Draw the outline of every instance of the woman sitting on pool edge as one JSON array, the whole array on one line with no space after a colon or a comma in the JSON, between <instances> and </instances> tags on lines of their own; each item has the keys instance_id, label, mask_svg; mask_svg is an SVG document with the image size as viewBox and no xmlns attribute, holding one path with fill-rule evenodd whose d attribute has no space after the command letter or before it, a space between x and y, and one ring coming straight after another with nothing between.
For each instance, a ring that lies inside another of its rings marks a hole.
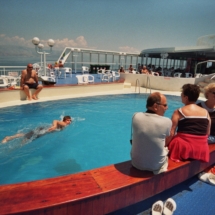
<instances>
[{"instance_id":1,"label":"woman sitting on pool edge","mask_svg":"<svg viewBox=\"0 0 215 215\"><path fill-rule=\"evenodd\" d=\"M63 120L61 121L57 120L53 120L52 126L51 127L47 129L46 127L39 127L34 130L32 130L29 132L25 134L26 133L19 133L12 136L6 136L2 141L2 143L7 143L7 142L16 138L23 137L25 138L25 140L31 139L33 136L33 139L35 139L39 137L44 135L45 134L53 131L58 129L62 129L61 130L72 122L72 120L70 116L64 116Z\"/></svg>"},{"instance_id":2,"label":"woman sitting on pool edge","mask_svg":"<svg viewBox=\"0 0 215 215\"><path fill-rule=\"evenodd\" d=\"M211 83L204 87L204 93L206 99L208 99L197 104L197 105L207 110L209 114L211 119L211 123L210 136L208 138L208 144L215 143L215 83Z\"/></svg>"},{"instance_id":3,"label":"woman sitting on pool edge","mask_svg":"<svg viewBox=\"0 0 215 215\"><path fill-rule=\"evenodd\" d=\"M181 99L185 106L174 111L172 118L172 126L170 134L170 137L167 138L167 144L169 151L169 156L171 160L178 162L187 160L192 159L200 160L204 162L209 162L209 149L207 141L207 138L210 133L210 127L211 121L207 111L204 109L196 105L195 103L199 97L200 91L199 87L197 85L189 84L185 84L182 88ZM175 136L176 127L177 129L177 133Z\"/></svg>"}]
</instances>

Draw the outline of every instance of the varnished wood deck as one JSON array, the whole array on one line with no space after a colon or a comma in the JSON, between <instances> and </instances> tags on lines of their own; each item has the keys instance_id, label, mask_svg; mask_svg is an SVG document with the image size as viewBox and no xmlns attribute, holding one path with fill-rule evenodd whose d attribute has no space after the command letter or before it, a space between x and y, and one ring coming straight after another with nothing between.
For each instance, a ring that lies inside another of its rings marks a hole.
<instances>
[{"instance_id":1,"label":"varnished wood deck","mask_svg":"<svg viewBox=\"0 0 215 215\"><path fill-rule=\"evenodd\" d=\"M105 214L141 201L157 194L199 173L209 166L215 163L215 144L209 145L210 151L210 163L204 163L197 161L176 163L170 160L169 161L169 167L167 172L157 175L153 175L152 173L145 171L140 171L132 167L130 161L104 167L77 174L37 181L10 185L0 186L0 215L4 214L55 215L85 215L90 214L94 215L99 214Z\"/></svg>"}]
</instances>

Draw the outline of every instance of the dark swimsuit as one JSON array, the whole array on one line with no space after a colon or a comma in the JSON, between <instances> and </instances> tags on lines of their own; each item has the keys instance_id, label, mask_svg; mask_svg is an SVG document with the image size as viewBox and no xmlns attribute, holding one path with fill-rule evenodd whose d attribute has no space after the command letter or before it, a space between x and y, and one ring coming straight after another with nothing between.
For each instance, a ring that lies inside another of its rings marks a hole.
<instances>
[{"instance_id":1,"label":"dark swimsuit","mask_svg":"<svg viewBox=\"0 0 215 215\"><path fill-rule=\"evenodd\" d=\"M34 130L32 130L24 135L25 138L30 139L32 138L35 139L39 137L45 135L43 134L47 133L47 128L45 127L39 127Z\"/></svg>"},{"instance_id":2,"label":"dark swimsuit","mask_svg":"<svg viewBox=\"0 0 215 215\"><path fill-rule=\"evenodd\" d=\"M26 85L31 89L37 89L38 85L38 83L27 83L23 84Z\"/></svg>"}]
</instances>

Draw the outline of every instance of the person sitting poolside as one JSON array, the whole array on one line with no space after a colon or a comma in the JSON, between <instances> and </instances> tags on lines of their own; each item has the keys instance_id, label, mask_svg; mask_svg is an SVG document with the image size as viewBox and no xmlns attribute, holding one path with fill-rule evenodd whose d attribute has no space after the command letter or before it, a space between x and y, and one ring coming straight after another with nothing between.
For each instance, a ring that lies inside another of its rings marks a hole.
<instances>
[{"instance_id":1,"label":"person sitting poolside","mask_svg":"<svg viewBox=\"0 0 215 215\"><path fill-rule=\"evenodd\" d=\"M62 61L59 61L59 66L58 64L59 68L63 68L64 67L64 63L63 65Z\"/></svg>"},{"instance_id":2,"label":"person sitting poolside","mask_svg":"<svg viewBox=\"0 0 215 215\"><path fill-rule=\"evenodd\" d=\"M121 66L119 72L121 73L125 73L123 66L122 68Z\"/></svg>"},{"instance_id":3,"label":"person sitting poolside","mask_svg":"<svg viewBox=\"0 0 215 215\"><path fill-rule=\"evenodd\" d=\"M148 97L146 106L147 110L146 113L142 112L135 113L132 120L132 127L133 131L132 140L131 159L132 165L136 168L140 170L146 170L151 171L155 174L158 174L162 172L167 171L168 165L168 150L165 146L165 138L170 135L170 131L172 124L171 120L168 118L163 116L166 110L168 109L167 100L165 96L158 92L154 92Z\"/></svg>"},{"instance_id":4,"label":"person sitting poolside","mask_svg":"<svg viewBox=\"0 0 215 215\"><path fill-rule=\"evenodd\" d=\"M142 74L150 74L147 68L145 67L147 66L143 66L143 69L141 71Z\"/></svg>"},{"instance_id":5,"label":"person sitting poolside","mask_svg":"<svg viewBox=\"0 0 215 215\"><path fill-rule=\"evenodd\" d=\"M215 143L215 83L210 83L209 85L205 86L204 91L205 98L208 100L204 101L203 101L197 104L199 106L207 110L210 116L211 120L211 125L210 134L208 138L208 143Z\"/></svg>"},{"instance_id":6,"label":"person sitting poolside","mask_svg":"<svg viewBox=\"0 0 215 215\"><path fill-rule=\"evenodd\" d=\"M172 125L170 137L168 138L167 142L169 150L169 157L174 161L178 162L187 160L191 159L200 160L204 162L209 162L209 149L207 141L207 138L210 132L210 125L211 121L207 111L200 107L195 104L198 98L200 93L200 89L197 85L191 84L185 84L182 88L181 99L185 106L174 111L172 118ZM178 133L175 135L176 128Z\"/></svg>"},{"instance_id":7,"label":"person sitting poolside","mask_svg":"<svg viewBox=\"0 0 215 215\"><path fill-rule=\"evenodd\" d=\"M132 65L130 65L128 69L130 74L131 72L132 74L133 69Z\"/></svg>"},{"instance_id":8,"label":"person sitting poolside","mask_svg":"<svg viewBox=\"0 0 215 215\"><path fill-rule=\"evenodd\" d=\"M35 139L41 136L42 136L47 133L54 131L58 129L62 129L61 130L72 122L72 120L70 116L64 116L63 120L61 121L57 120L53 120L52 126L48 128L44 127L41 127L41 126L27 133L20 133L10 136L6 136L2 141L2 143L7 143L7 142L16 138L24 137L24 142L32 138Z\"/></svg>"},{"instance_id":9,"label":"person sitting poolside","mask_svg":"<svg viewBox=\"0 0 215 215\"><path fill-rule=\"evenodd\" d=\"M22 91L23 89L25 93L28 99L28 100L32 100L32 98L36 100L38 99L38 95L41 90L42 90L43 86L38 84L38 78L37 73L34 69L33 71L33 66L32 64L28 64L27 67L27 69L23 70L21 75L20 88ZM32 96L31 98L30 94L29 89L36 89L36 90Z\"/></svg>"}]
</instances>

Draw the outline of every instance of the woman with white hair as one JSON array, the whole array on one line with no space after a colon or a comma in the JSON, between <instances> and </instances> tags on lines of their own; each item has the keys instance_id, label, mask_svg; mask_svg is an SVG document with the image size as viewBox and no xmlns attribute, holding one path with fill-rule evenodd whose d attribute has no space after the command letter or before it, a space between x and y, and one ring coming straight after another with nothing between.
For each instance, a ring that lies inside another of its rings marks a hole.
<instances>
[{"instance_id":1,"label":"woman with white hair","mask_svg":"<svg viewBox=\"0 0 215 215\"><path fill-rule=\"evenodd\" d=\"M205 85L204 92L205 98L208 100L204 101L203 101L197 104L199 106L207 110L210 116L211 120L211 125L210 134L208 138L208 143L215 143L215 83L212 83L206 86Z\"/></svg>"}]
</instances>

